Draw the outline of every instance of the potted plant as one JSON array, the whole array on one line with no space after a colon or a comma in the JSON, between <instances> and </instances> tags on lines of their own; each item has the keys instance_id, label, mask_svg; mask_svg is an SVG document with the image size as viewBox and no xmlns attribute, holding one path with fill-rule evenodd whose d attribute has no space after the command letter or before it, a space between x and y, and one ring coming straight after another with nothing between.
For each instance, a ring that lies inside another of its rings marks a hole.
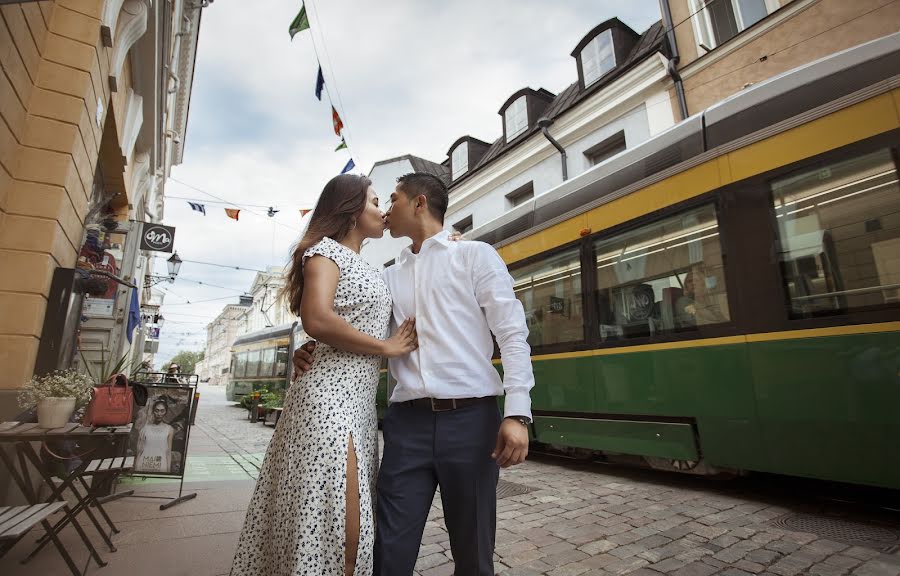
<instances>
[{"instance_id":1,"label":"potted plant","mask_svg":"<svg viewBox=\"0 0 900 576\"><path fill-rule=\"evenodd\" d=\"M37 408L38 424L43 428L59 428L66 424L77 406L86 403L90 400L92 390L95 384L94 380L88 376L72 370L56 371L42 376L34 376L20 392L18 398L20 406L27 409Z\"/></svg>"}]
</instances>

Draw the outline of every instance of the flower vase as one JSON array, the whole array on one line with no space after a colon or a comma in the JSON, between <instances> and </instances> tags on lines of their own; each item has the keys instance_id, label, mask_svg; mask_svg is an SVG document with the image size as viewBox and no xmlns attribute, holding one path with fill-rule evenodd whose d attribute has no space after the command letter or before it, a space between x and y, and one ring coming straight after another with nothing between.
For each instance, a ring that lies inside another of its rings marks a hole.
<instances>
[{"instance_id":1,"label":"flower vase","mask_svg":"<svg viewBox=\"0 0 900 576\"><path fill-rule=\"evenodd\" d=\"M76 398L72 397L49 397L39 400L37 407L37 413L38 423L40 427L45 429L58 428L65 426L68 422L75 409Z\"/></svg>"}]
</instances>

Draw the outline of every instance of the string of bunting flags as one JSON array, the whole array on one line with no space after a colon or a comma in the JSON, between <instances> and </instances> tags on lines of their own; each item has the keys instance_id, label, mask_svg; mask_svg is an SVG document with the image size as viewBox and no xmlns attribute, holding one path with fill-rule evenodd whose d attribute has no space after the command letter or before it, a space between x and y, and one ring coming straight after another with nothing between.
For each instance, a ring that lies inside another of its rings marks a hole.
<instances>
[{"instance_id":1,"label":"string of bunting flags","mask_svg":"<svg viewBox=\"0 0 900 576\"><path fill-rule=\"evenodd\" d=\"M325 93L331 108L333 129L335 134L340 140L334 151L347 150L350 157L341 171L341 175L347 173L354 169L356 165L344 134L344 123L332 99L326 83L320 58L316 49L315 41L311 37L318 67L315 89L315 97L322 102L322 94ZM299 33L310 29L310 21L307 12L305 2L301 2L301 9L289 26L289 33L291 40ZM205 216L207 215L205 202L187 201L193 211L199 212ZM225 213L228 218L239 221L241 208L224 208ZM271 218L280 210L269 207L266 215ZM313 210L310 209L299 209L301 218Z\"/></svg>"},{"instance_id":2,"label":"string of bunting flags","mask_svg":"<svg viewBox=\"0 0 900 576\"><path fill-rule=\"evenodd\" d=\"M353 170L356 166L345 138L343 134L344 128L344 124L335 106L325 82L322 66L315 46L315 42L313 39L313 46L316 56L318 67L315 89L315 96L320 102L322 99L322 93L324 91L331 107L333 127L335 135L341 139L334 152L347 149L351 156L341 172L343 174ZM301 7L299 13L291 23L289 27L289 34L292 41L297 33L310 29L310 23L306 8L305 3L301 3Z\"/></svg>"}]
</instances>

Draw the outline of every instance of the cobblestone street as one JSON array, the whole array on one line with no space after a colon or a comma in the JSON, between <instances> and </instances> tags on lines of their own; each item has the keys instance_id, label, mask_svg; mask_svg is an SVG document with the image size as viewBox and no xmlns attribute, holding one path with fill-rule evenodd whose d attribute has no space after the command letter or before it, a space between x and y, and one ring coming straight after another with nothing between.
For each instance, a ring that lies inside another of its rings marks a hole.
<instances>
[{"instance_id":1,"label":"cobblestone street","mask_svg":"<svg viewBox=\"0 0 900 576\"><path fill-rule=\"evenodd\" d=\"M630 573L639 576L776 575L855 576L895 576L900 574L898 527L846 523L858 533L867 529L881 537L884 551L832 540L814 534L784 529L779 520L809 511L806 506L758 495L734 482L707 480L657 472L578 462L538 455L520 466L502 472L499 506L495 571L508 576L598 576ZM247 422L245 412L223 401L221 389L205 388L197 424L232 457L258 465L273 428ZM420 576L448 576L454 572L438 495L427 523L416 571Z\"/></svg>"}]
</instances>

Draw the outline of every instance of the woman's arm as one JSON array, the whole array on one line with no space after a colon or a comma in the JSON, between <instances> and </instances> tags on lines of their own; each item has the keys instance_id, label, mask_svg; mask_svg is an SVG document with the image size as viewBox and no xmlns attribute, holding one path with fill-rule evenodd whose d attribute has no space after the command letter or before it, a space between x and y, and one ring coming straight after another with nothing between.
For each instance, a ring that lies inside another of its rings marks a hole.
<instances>
[{"instance_id":1,"label":"woman's arm","mask_svg":"<svg viewBox=\"0 0 900 576\"><path fill-rule=\"evenodd\" d=\"M335 348L355 353L394 357L404 355L415 349L417 345L413 319L407 320L393 336L386 340L379 340L354 328L334 311L334 300L340 273L338 266L331 260L322 256L313 256L306 260L304 267L304 280L300 314L303 328L310 336Z\"/></svg>"}]
</instances>

